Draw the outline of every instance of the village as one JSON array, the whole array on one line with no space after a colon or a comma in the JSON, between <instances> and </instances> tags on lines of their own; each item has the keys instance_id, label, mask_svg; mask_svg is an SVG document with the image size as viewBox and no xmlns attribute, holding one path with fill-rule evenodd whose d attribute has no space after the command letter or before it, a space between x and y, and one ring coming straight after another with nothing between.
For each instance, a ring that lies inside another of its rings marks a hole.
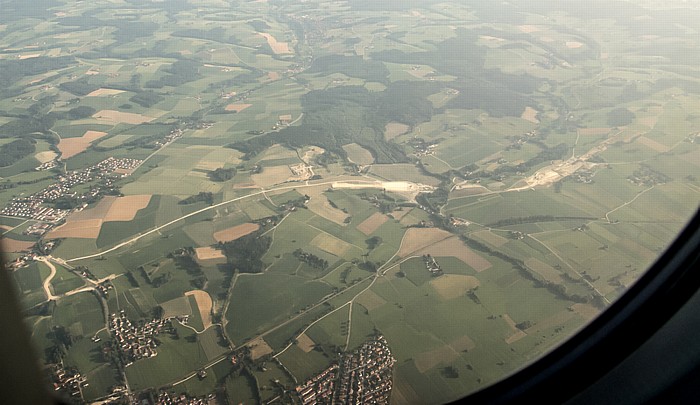
<instances>
[{"instance_id":1,"label":"village","mask_svg":"<svg viewBox=\"0 0 700 405\"><path fill-rule=\"evenodd\" d=\"M25 197L16 197L2 210L0 214L8 216L32 219L55 225L62 221L74 210L81 210L86 207L88 203L97 200L103 193L113 191L115 180L126 176L141 164L142 160L110 157L100 162L83 170L71 172L58 176L58 181L36 193ZM48 207L46 203L53 203L67 197L76 200L77 207L68 208ZM80 194L70 190L76 186L98 180L101 180L100 184L93 185L87 192ZM33 234L39 236L49 230L51 226L42 226L33 228Z\"/></svg>"},{"instance_id":2,"label":"village","mask_svg":"<svg viewBox=\"0 0 700 405\"><path fill-rule=\"evenodd\" d=\"M119 349L126 367L130 365L135 361L144 358L155 357L157 354L156 348L158 343L155 337L165 328L170 326L170 319L156 319L143 323L135 324L130 321L122 310L119 314L112 314L110 322L110 328L114 336L115 342Z\"/></svg>"},{"instance_id":3,"label":"village","mask_svg":"<svg viewBox=\"0 0 700 405\"><path fill-rule=\"evenodd\" d=\"M336 404L389 404L390 395L392 387L392 370L395 360L384 337L379 336L364 343L360 348L353 352L342 356L338 365L333 365L295 389L302 404L307 405L325 404L329 403Z\"/></svg>"}]
</instances>

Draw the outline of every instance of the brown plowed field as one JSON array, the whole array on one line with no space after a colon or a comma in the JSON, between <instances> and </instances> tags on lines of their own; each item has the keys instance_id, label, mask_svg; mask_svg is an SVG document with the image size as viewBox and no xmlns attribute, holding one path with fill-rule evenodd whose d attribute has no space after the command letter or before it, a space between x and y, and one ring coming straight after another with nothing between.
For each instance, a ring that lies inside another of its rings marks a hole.
<instances>
[{"instance_id":1,"label":"brown plowed field","mask_svg":"<svg viewBox=\"0 0 700 405\"><path fill-rule=\"evenodd\" d=\"M234 111L237 113L242 111L251 106L253 105L251 104L230 104L225 107L226 112L227 111Z\"/></svg>"},{"instance_id":2,"label":"brown plowed field","mask_svg":"<svg viewBox=\"0 0 700 405\"><path fill-rule=\"evenodd\" d=\"M67 159L80 153L87 149L88 146L94 141L108 134L106 132L94 131L87 131L82 137L70 138L62 138L58 144L58 148L62 154L62 159Z\"/></svg>"},{"instance_id":3,"label":"brown plowed field","mask_svg":"<svg viewBox=\"0 0 700 405\"><path fill-rule=\"evenodd\" d=\"M34 244L33 242L25 241L21 241L13 239L2 237L4 238L0 238L0 251L8 253L11 252L20 252L25 251L31 248Z\"/></svg>"},{"instance_id":4,"label":"brown plowed field","mask_svg":"<svg viewBox=\"0 0 700 405\"><path fill-rule=\"evenodd\" d=\"M406 257L417 252L419 250L428 246L432 245L453 235L448 232L435 228L409 228L406 232L403 238L400 250L396 255L400 257Z\"/></svg>"},{"instance_id":5,"label":"brown plowed field","mask_svg":"<svg viewBox=\"0 0 700 405\"><path fill-rule=\"evenodd\" d=\"M358 230L366 235L369 235L376 231L378 228L388 220L387 216L381 213L375 213L369 217L357 226Z\"/></svg>"},{"instance_id":6,"label":"brown plowed field","mask_svg":"<svg viewBox=\"0 0 700 405\"><path fill-rule=\"evenodd\" d=\"M458 237L454 236L434 244L423 249L416 253L417 255L429 254L433 256L453 256L464 262L478 272L480 272L492 267L492 264L486 259L466 246Z\"/></svg>"},{"instance_id":7,"label":"brown plowed field","mask_svg":"<svg viewBox=\"0 0 700 405\"><path fill-rule=\"evenodd\" d=\"M257 224L251 223L245 223L220 231L216 232L212 235L217 242L225 242L232 241L256 231L261 227Z\"/></svg>"},{"instance_id":8,"label":"brown plowed field","mask_svg":"<svg viewBox=\"0 0 700 405\"><path fill-rule=\"evenodd\" d=\"M132 221L135 217L138 211L147 207L151 199L151 195L131 195L129 196L119 197L113 202L108 212L104 218L104 222L113 221Z\"/></svg>"},{"instance_id":9,"label":"brown plowed field","mask_svg":"<svg viewBox=\"0 0 700 405\"><path fill-rule=\"evenodd\" d=\"M87 219L83 220L69 220L65 224L58 227L51 231L47 234L48 238L79 238L96 239L99 235L102 223L102 219Z\"/></svg>"}]
</instances>

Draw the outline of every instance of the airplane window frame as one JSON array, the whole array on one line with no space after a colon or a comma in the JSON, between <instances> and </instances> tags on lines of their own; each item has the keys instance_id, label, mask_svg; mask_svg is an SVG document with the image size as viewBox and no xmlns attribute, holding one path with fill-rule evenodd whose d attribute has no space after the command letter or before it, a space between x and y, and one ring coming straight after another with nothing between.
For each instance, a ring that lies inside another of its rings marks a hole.
<instances>
[{"instance_id":1,"label":"airplane window frame","mask_svg":"<svg viewBox=\"0 0 700 405\"><path fill-rule=\"evenodd\" d=\"M543 403L563 403L585 390L614 368L642 346L688 302L694 294L700 291L700 274L697 270L700 266L700 210L696 212L674 241L637 282L608 308L579 331L543 357L499 381L461 399L472 404L497 404L538 402Z\"/></svg>"}]
</instances>

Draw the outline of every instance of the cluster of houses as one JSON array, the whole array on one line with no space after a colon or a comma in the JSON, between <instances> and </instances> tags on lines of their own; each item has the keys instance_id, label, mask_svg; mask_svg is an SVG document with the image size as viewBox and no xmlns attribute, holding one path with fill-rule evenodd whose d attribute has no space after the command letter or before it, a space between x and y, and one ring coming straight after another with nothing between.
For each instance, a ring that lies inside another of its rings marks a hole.
<instances>
[{"instance_id":1,"label":"cluster of houses","mask_svg":"<svg viewBox=\"0 0 700 405\"><path fill-rule=\"evenodd\" d=\"M595 172L588 170L582 169L584 170L579 170L573 174L572 178L577 182L580 183L589 184L593 183L593 178L595 174Z\"/></svg>"},{"instance_id":2,"label":"cluster of houses","mask_svg":"<svg viewBox=\"0 0 700 405\"><path fill-rule=\"evenodd\" d=\"M332 402L336 382L338 375L339 366L337 364L333 364L322 372L308 380L302 385L298 386L295 390L303 405L308 405L328 403Z\"/></svg>"},{"instance_id":3,"label":"cluster of houses","mask_svg":"<svg viewBox=\"0 0 700 405\"><path fill-rule=\"evenodd\" d=\"M428 254L422 256L426 268L430 273L434 277L439 276L443 274L443 272L439 264L434 257Z\"/></svg>"},{"instance_id":4,"label":"cluster of houses","mask_svg":"<svg viewBox=\"0 0 700 405\"><path fill-rule=\"evenodd\" d=\"M334 403L353 404L376 404L381 405L389 403L392 386L392 372L393 366L396 361L392 355L384 336L380 336L367 342L354 352L342 357L339 366L340 373L337 387L334 398Z\"/></svg>"},{"instance_id":5,"label":"cluster of houses","mask_svg":"<svg viewBox=\"0 0 700 405\"><path fill-rule=\"evenodd\" d=\"M409 143L413 148L415 152L415 156L420 157L428 156L430 155L434 155L435 149L439 144L438 142L434 141L430 142L426 142L423 138L413 138Z\"/></svg>"},{"instance_id":6,"label":"cluster of houses","mask_svg":"<svg viewBox=\"0 0 700 405\"><path fill-rule=\"evenodd\" d=\"M392 355L384 336L379 336L366 342L358 349L341 357L339 364L334 364L295 389L298 398L303 405L330 404L369 404L388 405L392 386L392 370L396 360Z\"/></svg>"},{"instance_id":7,"label":"cluster of houses","mask_svg":"<svg viewBox=\"0 0 700 405\"><path fill-rule=\"evenodd\" d=\"M96 198L106 189L113 187L112 173L121 172L121 177L127 176L127 171L134 169L140 165L142 161L136 159L110 157L94 165L82 170L70 172L58 177L58 181L50 185L38 192L28 196L16 197L2 210L0 214L15 217L30 218L52 224L56 224L65 218L71 211L70 209L60 209L45 206L44 204L54 202L63 197L73 197L79 200L88 201ZM76 192L70 192L73 187L90 182L95 180L103 180L101 185L93 187L87 192L78 196Z\"/></svg>"},{"instance_id":8,"label":"cluster of houses","mask_svg":"<svg viewBox=\"0 0 700 405\"><path fill-rule=\"evenodd\" d=\"M82 393L81 388L89 385L86 381L86 377L82 375L75 369L68 370L57 364L52 366L51 374L54 391L67 393L68 396L81 398Z\"/></svg>"},{"instance_id":9,"label":"cluster of houses","mask_svg":"<svg viewBox=\"0 0 700 405\"><path fill-rule=\"evenodd\" d=\"M38 236L42 236L52 228L51 224L41 222L37 222L29 226L23 233L27 235Z\"/></svg>"},{"instance_id":10,"label":"cluster of houses","mask_svg":"<svg viewBox=\"0 0 700 405\"><path fill-rule=\"evenodd\" d=\"M164 319L152 320L138 325L131 322L122 310L119 314L112 314L110 321L110 329L119 348L124 357L127 366L139 359L153 357L157 355L157 343L154 337L159 334L163 328L169 327L171 324L169 319Z\"/></svg>"},{"instance_id":11,"label":"cluster of houses","mask_svg":"<svg viewBox=\"0 0 700 405\"><path fill-rule=\"evenodd\" d=\"M160 148L182 137L184 131L178 128L171 131L161 140L155 142L156 148ZM205 129L210 127L214 124L203 124L201 129Z\"/></svg>"},{"instance_id":12,"label":"cluster of houses","mask_svg":"<svg viewBox=\"0 0 700 405\"><path fill-rule=\"evenodd\" d=\"M183 393L178 395L179 394L173 394L165 391L161 391L158 395L155 402L155 405L209 405L214 398L214 394L210 394L208 397L196 398L192 398ZM145 400L146 405L151 403Z\"/></svg>"}]
</instances>

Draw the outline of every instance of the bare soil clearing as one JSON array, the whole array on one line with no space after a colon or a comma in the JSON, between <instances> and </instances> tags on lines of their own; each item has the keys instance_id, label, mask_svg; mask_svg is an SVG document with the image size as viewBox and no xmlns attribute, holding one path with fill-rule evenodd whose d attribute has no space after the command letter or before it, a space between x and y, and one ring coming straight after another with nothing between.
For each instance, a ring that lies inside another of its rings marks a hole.
<instances>
[{"instance_id":1,"label":"bare soil clearing","mask_svg":"<svg viewBox=\"0 0 700 405\"><path fill-rule=\"evenodd\" d=\"M198 260L203 261L211 261L215 260L219 261L226 258L222 251L218 249L211 247L200 247L195 249L196 256Z\"/></svg>"},{"instance_id":2,"label":"bare soil clearing","mask_svg":"<svg viewBox=\"0 0 700 405\"><path fill-rule=\"evenodd\" d=\"M220 231L216 232L212 235L217 242L225 242L232 241L254 232L258 230L261 227L257 224L253 223L245 223Z\"/></svg>"},{"instance_id":3,"label":"bare soil clearing","mask_svg":"<svg viewBox=\"0 0 700 405\"><path fill-rule=\"evenodd\" d=\"M46 163L51 161L55 159L57 156L56 152L52 151L44 151L36 154L35 155L35 159L37 159L41 164Z\"/></svg>"}]
</instances>

